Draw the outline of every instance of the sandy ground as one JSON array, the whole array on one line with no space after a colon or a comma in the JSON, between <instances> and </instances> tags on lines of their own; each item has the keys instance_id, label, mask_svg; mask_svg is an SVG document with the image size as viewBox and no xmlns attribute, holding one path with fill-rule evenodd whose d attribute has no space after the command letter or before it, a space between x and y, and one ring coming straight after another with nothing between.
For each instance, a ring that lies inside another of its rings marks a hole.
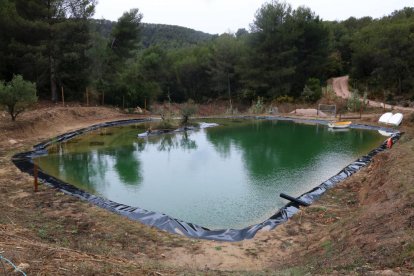
<instances>
[{"instance_id":1,"label":"sandy ground","mask_svg":"<svg viewBox=\"0 0 414 276\"><path fill-rule=\"evenodd\" d=\"M290 115L304 116L309 117L324 117L322 118L329 117L324 112L320 111L319 110L319 113L317 109L307 108L306 109L302 108L300 109L295 109L294 111L290 112Z\"/></svg>"},{"instance_id":2,"label":"sandy ground","mask_svg":"<svg viewBox=\"0 0 414 276\"><path fill-rule=\"evenodd\" d=\"M304 209L290 221L270 232L259 232L254 239L233 243L228 243L189 239L163 232L108 212L43 185L38 193L33 193L31 177L18 171L10 161L12 154L30 149L33 144L59 134L95 123L119 119L134 118L139 116L121 114L118 110L101 107L53 107L47 106L26 113L15 123L11 123L7 117L0 116L0 243L0 254L17 264L23 265L30 275L173 275L177 274L228 275L252 274L267 275L338 274L409 275L414 272L414 166L414 126L408 124L403 127L406 133L398 144L391 150L377 156L369 166L331 190L312 206ZM378 119L373 117L371 123Z\"/></svg>"}]
</instances>

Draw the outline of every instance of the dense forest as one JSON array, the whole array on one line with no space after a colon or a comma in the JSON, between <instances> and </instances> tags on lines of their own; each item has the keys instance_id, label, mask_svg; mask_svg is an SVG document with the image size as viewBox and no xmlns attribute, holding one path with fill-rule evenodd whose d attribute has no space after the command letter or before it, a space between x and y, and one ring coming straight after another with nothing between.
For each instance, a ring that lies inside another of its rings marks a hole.
<instances>
[{"instance_id":1,"label":"dense forest","mask_svg":"<svg viewBox=\"0 0 414 276\"><path fill-rule=\"evenodd\" d=\"M140 35L139 48L147 48L153 45L158 45L165 49L187 47L211 40L218 35L213 35L185 27L161 24L141 23L140 26ZM103 19L92 19L91 23L94 29L104 38L109 39L113 28L116 24L116 22Z\"/></svg>"},{"instance_id":2,"label":"dense forest","mask_svg":"<svg viewBox=\"0 0 414 276\"><path fill-rule=\"evenodd\" d=\"M94 0L1 0L0 5L0 80L8 82L16 75L22 75L24 79L35 83L38 96L43 99L60 100L60 91L63 87L67 100L83 100L86 90L91 100L120 106L133 107L154 101L166 101L183 102L190 99L199 102L221 99L250 103L259 97L266 101L289 99L317 101L320 95L319 87L325 84L329 78L349 74L354 88L372 98L382 98L386 94L388 100L398 97L414 100L414 8L405 8L379 19L368 17L357 19L352 17L344 21L324 21L307 7L292 8L289 4L277 1L268 2L258 9L249 30L240 29L235 33L226 33L219 35L210 35L183 27L141 23L143 16L137 8L127 11L115 22L92 19L96 3Z\"/></svg>"}]
</instances>

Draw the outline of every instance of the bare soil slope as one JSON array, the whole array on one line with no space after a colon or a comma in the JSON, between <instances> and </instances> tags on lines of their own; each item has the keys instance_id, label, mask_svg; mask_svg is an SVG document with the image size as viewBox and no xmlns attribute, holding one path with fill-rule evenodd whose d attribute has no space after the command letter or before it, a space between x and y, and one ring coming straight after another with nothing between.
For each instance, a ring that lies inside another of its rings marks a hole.
<instances>
[{"instance_id":1,"label":"bare soil slope","mask_svg":"<svg viewBox=\"0 0 414 276\"><path fill-rule=\"evenodd\" d=\"M373 163L326 194L315 204L305 209L287 223L270 232L261 232L252 240L234 243L224 243L189 239L163 232L108 212L46 186L41 186L38 194L32 191L32 178L18 171L10 161L12 154L30 149L33 144L62 133L99 122L138 117L121 114L118 110L101 107L64 107L47 106L25 113L14 125L5 115L0 117L0 254L17 264L26 264L25 271L32 275L112 275L231 274L235 275L257 273L265 275L293 274L329 274L392 273L409 274L414 272L414 174L414 153L413 126L404 126L407 133L393 149L377 156Z\"/></svg>"}]
</instances>

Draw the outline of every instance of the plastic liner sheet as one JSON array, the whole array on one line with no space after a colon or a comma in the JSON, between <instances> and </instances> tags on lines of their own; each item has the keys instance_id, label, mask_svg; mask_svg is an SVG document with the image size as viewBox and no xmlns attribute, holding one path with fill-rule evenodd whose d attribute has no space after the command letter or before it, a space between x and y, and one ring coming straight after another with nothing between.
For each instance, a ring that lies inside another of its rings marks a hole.
<instances>
[{"instance_id":1,"label":"plastic liner sheet","mask_svg":"<svg viewBox=\"0 0 414 276\"><path fill-rule=\"evenodd\" d=\"M164 214L150 211L137 207L133 207L115 202L83 191L70 184L64 182L45 173L39 168L38 173L38 177L44 182L66 193L87 201L112 212L125 216L129 218L171 233L183 235L188 237L220 241L234 242L253 238L259 230L270 230L274 228L287 220L299 211L299 206L292 202L288 203L270 218L261 223L241 229L231 229L213 230L176 219ZM34 146L34 150L27 152L17 154L11 158L13 163L23 172L33 175L33 158L39 156L47 154L46 148L53 143L57 143L66 141L83 134L101 128L146 122L151 121L151 119L135 119L110 122L95 125L61 135L47 141ZM302 201L311 204L329 189L355 173L370 162L375 155L387 149L386 140L379 147L373 150L366 155L361 157L341 170L339 173L325 181L310 191L298 197ZM328 121L318 120L296 119L292 118L273 116L244 116L242 117L231 117L231 119L259 119L292 121L300 123L306 123L327 125ZM391 137L394 143L400 138L401 133L392 129L366 125L352 124L350 128L377 130L382 130L393 133Z\"/></svg>"}]
</instances>

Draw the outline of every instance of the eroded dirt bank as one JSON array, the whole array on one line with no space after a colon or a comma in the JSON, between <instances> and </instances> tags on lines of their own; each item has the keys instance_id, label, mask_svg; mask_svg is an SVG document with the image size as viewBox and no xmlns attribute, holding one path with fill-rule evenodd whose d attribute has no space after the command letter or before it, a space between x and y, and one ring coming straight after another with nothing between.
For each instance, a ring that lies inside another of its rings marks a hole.
<instances>
[{"instance_id":1,"label":"eroded dirt bank","mask_svg":"<svg viewBox=\"0 0 414 276\"><path fill-rule=\"evenodd\" d=\"M261 232L254 239L235 243L224 243L189 239L159 231L108 212L48 187L41 186L39 194L32 191L32 178L18 171L9 160L14 153L30 149L33 144L65 132L100 122L137 117L120 113L114 109L99 107L47 107L23 114L16 124L11 123L7 117L0 117L0 253L17 264L29 264L25 271L32 275L119 275L222 274L306 274L358 274L381 273L411 274L414 270L414 153L413 126L407 124L402 128L407 132L392 150L379 154L370 165L327 193L315 204L305 209L287 223L270 232Z\"/></svg>"}]
</instances>

